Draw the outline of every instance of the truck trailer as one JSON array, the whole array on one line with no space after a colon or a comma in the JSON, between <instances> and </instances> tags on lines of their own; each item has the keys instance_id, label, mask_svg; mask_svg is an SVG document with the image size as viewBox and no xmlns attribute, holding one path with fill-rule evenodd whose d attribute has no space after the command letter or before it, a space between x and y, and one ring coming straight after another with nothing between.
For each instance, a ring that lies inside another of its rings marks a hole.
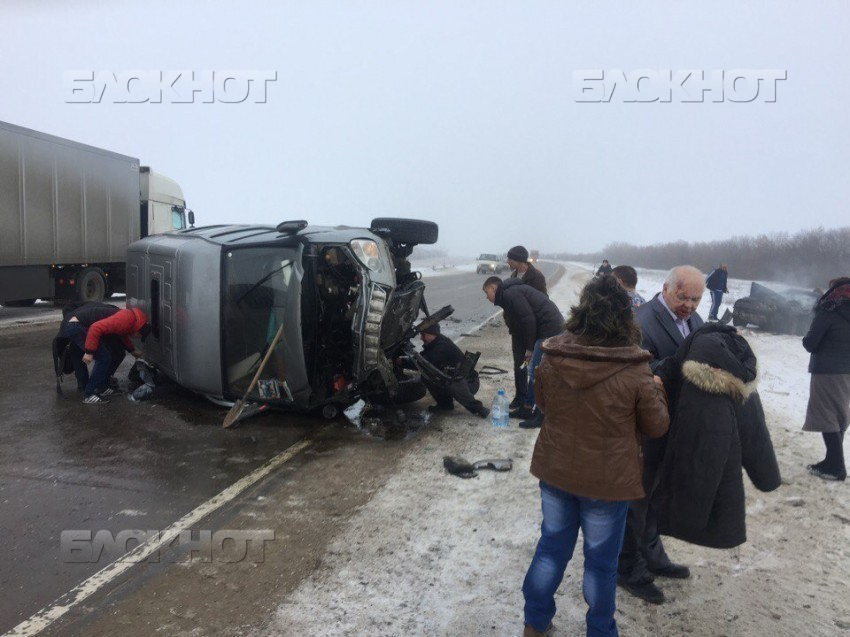
<instances>
[{"instance_id":1,"label":"truck trailer","mask_svg":"<svg viewBox=\"0 0 850 637\"><path fill-rule=\"evenodd\" d=\"M141 165L138 159L0 121L0 304L10 306L29 306L39 299L52 300L59 305L72 301L99 301L125 291L127 246L147 236L186 228L187 215L190 224L194 225L194 214L187 210L181 187L176 182Z\"/></svg>"}]
</instances>

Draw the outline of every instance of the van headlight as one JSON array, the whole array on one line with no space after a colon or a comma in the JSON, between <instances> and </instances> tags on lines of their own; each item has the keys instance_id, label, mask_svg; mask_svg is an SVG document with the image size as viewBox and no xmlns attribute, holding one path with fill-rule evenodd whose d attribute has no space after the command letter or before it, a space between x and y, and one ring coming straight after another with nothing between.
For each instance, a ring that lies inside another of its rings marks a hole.
<instances>
[{"instance_id":1,"label":"van headlight","mask_svg":"<svg viewBox=\"0 0 850 637\"><path fill-rule=\"evenodd\" d=\"M356 239L351 241L349 245L358 261L368 269L377 272L382 272L385 268L385 264L381 257L381 252L379 246L375 241L366 239Z\"/></svg>"}]
</instances>

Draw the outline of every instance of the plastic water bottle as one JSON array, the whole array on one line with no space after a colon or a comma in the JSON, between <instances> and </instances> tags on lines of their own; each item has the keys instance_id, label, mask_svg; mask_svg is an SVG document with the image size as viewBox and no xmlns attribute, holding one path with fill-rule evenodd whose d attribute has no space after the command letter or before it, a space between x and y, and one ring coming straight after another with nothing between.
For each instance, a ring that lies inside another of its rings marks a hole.
<instances>
[{"instance_id":1,"label":"plastic water bottle","mask_svg":"<svg viewBox=\"0 0 850 637\"><path fill-rule=\"evenodd\" d=\"M509 423L509 402L504 389L499 389L496 394L491 405L490 416L492 426L498 428L507 428Z\"/></svg>"}]
</instances>

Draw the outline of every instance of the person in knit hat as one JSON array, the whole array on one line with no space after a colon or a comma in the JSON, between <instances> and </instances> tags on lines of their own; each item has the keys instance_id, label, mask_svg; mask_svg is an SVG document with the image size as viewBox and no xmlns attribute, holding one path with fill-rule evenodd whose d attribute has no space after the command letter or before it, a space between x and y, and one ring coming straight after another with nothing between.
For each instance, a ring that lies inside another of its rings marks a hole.
<instances>
[{"instance_id":1,"label":"person in knit hat","mask_svg":"<svg viewBox=\"0 0 850 637\"><path fill-rule=\"evenodd\" d=\"M109 347L109 336L118 337L126 350L137 358L142 357L130 337L138 334L144 339L151 329L145 312L137 307L130 309L118 309L113 306L103 306L112 310L99 309L105 304L86 304L72 314L63 326L63 333L85 352L81 362L87 365L94 363L84 389L85 396L83 400L84 404L96 404L109 402L107 397L118 392L108 386L109 370L117 368L114 360L117 355L123 358L123 351L119 354L114 347Z\"/></svg>"},{"instance_id":2,"label":"person in knit hat","mask_svg":"<svg viewBox=\"0 0 850 637\"><path fill-rule=\"evenodd\" d=\"M517 329L510 322L510 318L505 314L505 320L511 336L511 341L515 387L515 396L510 404L512 410L521 409L524 405L527 392L527 373L525 365L525 344ZM509 249L507 256L507 261L512 271L510 278L518 278L524 283L543 293L548 295L545 276L528 261L529 251L523 246L519 245Z\"/></svg>"},{"instance_id":3,"label":"person in knit hat","mask_svg":"<svg viewBox=\"0 0 850 637\"><path fill-rule=\"evenodd\" d=\"M453 411L455 400L472 413L485 419L489 414L489 410L475 397L480 385L478 374L473 370L467 378L455 378L446 386L424 381L436 404L427 407L430 412ZM453 378L464 362L465 356L453 341L440 333L440 323L436 323L422 330L420 336L423 343L422 356L426 361Z\"/></svg>"}]
</instances>

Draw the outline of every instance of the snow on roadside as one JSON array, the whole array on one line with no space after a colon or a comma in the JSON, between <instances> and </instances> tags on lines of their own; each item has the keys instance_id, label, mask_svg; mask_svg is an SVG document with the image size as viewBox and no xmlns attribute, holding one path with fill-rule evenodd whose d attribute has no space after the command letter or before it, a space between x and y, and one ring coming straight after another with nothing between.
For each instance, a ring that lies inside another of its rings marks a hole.
<instances>
[{"instance_id":1,"label":"snow on roadside","mask_svg":"<svg viewBox=\"0 0 850 637\"><path fill-rule=\"evenodd\" d=\"M261 634L376 635L519 635L522 631L522 580L534 550L540 522L538 486L527 470L537 432L519 430L495 431L485 422L459 411L434 421L415 443L398 471L351 520L326 553L320 567L283 601ZM807 357L798 338L743 330L760 359L760 392L785 483L779 490L765 495L753 489L746 478L749 541L730 551L709 550L670 539L664 541L672 558L692 566L691 580L659 580L669 600L663 606L651 606L619 591L617 619L621 633L634 636L797 635L833 635L850 631L846 569L850 559L850 511L845 484L823 482L805 474L805 464L821 459L820 437L799 432L808 395ZM556 636L583 634L585 606L581 590L581 540L557 595ZM515 467L508 473L481 472L477 479L463 480L449 475L441 468L443 455L461 455L470 460L511 456ZM510 345L503 324L485 325L474 346L482 351L482 362L510 370ZM551 293L564 315L593 270L567 263L567 272ZM638 289L648 300L660 289L665 273L640 269ZM484 378L479 397L488 403L499 385L510 385L510 378ZM730 281L729 303L748 290L747 282ZM708 307L705 299L698 310L705 317Z\"/></svg>"}]
</instances>

